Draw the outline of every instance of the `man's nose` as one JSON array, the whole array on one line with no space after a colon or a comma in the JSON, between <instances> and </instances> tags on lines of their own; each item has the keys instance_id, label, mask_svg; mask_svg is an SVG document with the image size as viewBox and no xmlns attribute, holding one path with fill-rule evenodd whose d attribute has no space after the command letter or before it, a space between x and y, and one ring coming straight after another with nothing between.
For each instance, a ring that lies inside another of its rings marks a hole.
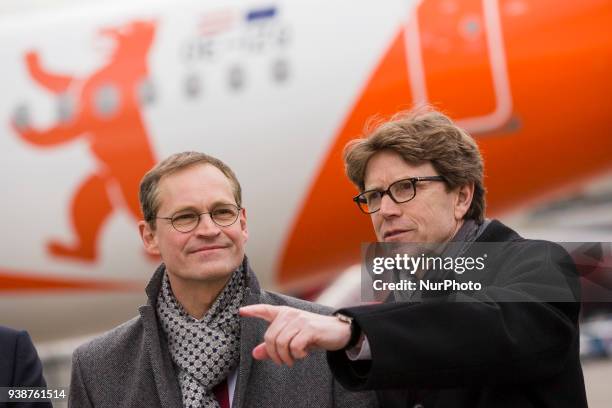
<instances>
[{"instance_id":1,"label":"man's nose","mask_svg":"<svg viewBox=\"0 0 612 408\"><path fill-rule=\"evenodd\" d=\"M399 206L400 204L395 203L387 193L381 199L381 204L379 212L383 217L387 217L398 216L401 214L401 210Z\"/></svg>"},{"instance_id":2,"label":"man's nose","mask_svg":"<svg viewBox=\"0 0 612 408\"><path fill-rule=\"evenodd\" d=\"M210 237L218 235L220 232L220 227L213 222L210 214L203 214L200 216L200 220L195 230L195 233L200 236Z\"/></svg>"}]
</instances>

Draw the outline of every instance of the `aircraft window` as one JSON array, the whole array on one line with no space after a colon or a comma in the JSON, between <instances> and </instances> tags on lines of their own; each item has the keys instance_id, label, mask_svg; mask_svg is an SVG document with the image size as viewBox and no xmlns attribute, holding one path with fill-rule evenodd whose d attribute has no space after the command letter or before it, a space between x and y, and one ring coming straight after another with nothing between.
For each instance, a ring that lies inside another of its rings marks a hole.
<instances>
[{"instance_id":1,"label":"aircraft window","mask_svg":"<svg viewBox=\"0 0 612 408\"><path fill-rule=\"evenodd\" d=\"M154 84L149 78L143 80L138 84L137 93L138 97L141 105L147 105L151 104L155 101L156 97L156 93L155 89Z\"/></svg>"},{"instance_id":2,"label":"aircraft window","mask_svg":"<svg viewBox=\"0 0 612 408\"><path fill-rule=\"evenodd\" d=\"M188 97L193 98L197 97L201 92L202 86L201 81L198 75L194 73L187 75L185 82L185 91Z\"/></svg>"},{"instance_id":3,"label":"aircraft window","mask_svg":"<svg viewBox=\"0 0 612 408\"><path fill-rule=\"evenodd\" d=\"M109 117L116 113L119 107L120 99L120 94L117 88L113 85L108 84L101 87L95 92L94 99L94 106L96 110L99 115L105 117Z\"/></svg>"},{"instance_id":4,"label":"aircraft window","mask_svg":"<svg viewBox=\"0 0 612 408\"><path fill-rule=\"evenodd\" d=\"M29 128L31 124L29 108L25 105L22 104L16 108L13 118L14 122L18 129L25 129Z\"/></svg>"},{"instance_id":5,"label":"aircraft window","mask_svg":"<svg viewBox=\"0 0 612 408\"><path fill-rule=\"evenodd\" d=\"M481 36L481 27L480 23L477 19L472 17L473 18L467 18L463 21L462 26L463 31L462 34L466 37L470 39L477 39L480 34Z\"/></svg>"},{"instance_id":6,"label":"aircraft window","mask_svg":"<svg viewBox=\"0 0 612 408\"><path fill-rule=\"evenodd\" d=\"M229 86L234 90L241 90L245 85L245 75L244 71L242 67L238 65L235 65L230 68L229 73Z\"/></svg>"},{"instance_id":7,"label":"aircraft window","mask_svg":"<svg viewBox=\"0 0 612 408\"><path fill-rule=\"evenodd\" d=\"M75 104L74 97L67 93L63 93L58 97L57 106L57 117L59 122L66 123L72 120L74 116L75 110Z\"/></svg>"},{"instance_id":8,"label":"aircraft window","mask_svg":"<svg viewBox=\"0 0 612 408\"><path fill-rule=\"evenodd\" d=\"M272 67L272 72L274 81L279 82L284 82L288 79L289 73L289 67L288 62L284 59L280 58L273 62Z\"/></svg>"}]
</instances>

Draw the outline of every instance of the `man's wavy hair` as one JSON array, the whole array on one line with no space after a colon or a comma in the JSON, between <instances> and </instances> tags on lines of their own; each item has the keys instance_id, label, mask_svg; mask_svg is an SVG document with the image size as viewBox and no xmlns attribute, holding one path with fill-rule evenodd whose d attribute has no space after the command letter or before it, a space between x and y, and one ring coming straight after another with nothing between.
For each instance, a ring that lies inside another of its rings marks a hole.
<instances>
[{"instance_id":1,"label":"man's wavy hair","mask_svg":"<svg viewBox=\"0 0 612 408\"><path fill-rule=\"evenodd\" d=\"M160 206L158 190L158 186L160 181L163 177L193 166L198 165L209 164L219 169L229 180L232 186L234 198L238 207L242 207L241 186L235 174L230 167L220 160L204 153L191 151L186 151L179 153L173 154L157 164L145 174L140 184L139 197L142 212L145 220L151 228L155 229L155 220Z\"/></svg>"},{"instance_id":2,"label":"man's wavy hair","mask_svg":"<svg viewBox=\"0 0 612 408\"><path fill-rule=\"evenodd\" d=\"M391 151L397 153L409 164L416 165L429 161L439 175L444 177L447 191L469 184L474 183L474 193L471 205L464 218L480 222L484 220L486 191L483 184L483 160L477 145L473 138L466 132L454 124L448 117L428 106L407 111L403 111L396 114L388 121L373 127L372 131L366 128L365 137L350 141L345 147L343 156L347 176L361 192L365 190L364 180L368 161L375 154L382 151Z\"/></svg>"}]
</instances>

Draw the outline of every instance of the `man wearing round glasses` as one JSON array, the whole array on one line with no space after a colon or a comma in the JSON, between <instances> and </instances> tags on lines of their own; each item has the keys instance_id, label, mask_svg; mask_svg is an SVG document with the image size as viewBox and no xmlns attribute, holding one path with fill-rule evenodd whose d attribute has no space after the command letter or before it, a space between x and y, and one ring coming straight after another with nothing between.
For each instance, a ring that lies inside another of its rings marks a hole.
<instances>
[{"instance_id":1,"label":"man wearing round glasses","mask_svg":"<svg viewBox=\"0 0 612 408\"><path fill-rule=\"evenodd\" d=\"M245 246L248 236L246 213L241 200L241 187L233 171L220 160L202 153L186 152L173 155L158 164L145 175L140 186L140 199L144 220L138 224L146 252L163 260L147 287L148 303L139 309L140 316L77 349L74 354L69 406L79 407L184 407L188 408L289 406L296 407L376 407L374 395L367 392L348 392L335 382L322 352L316 353L296 366L296 370L278 369L271 361L254 361L250 352L263 338L265 323L257 319L241 318L238 313L239 306L259 303L329 314L331 310L300 300L267 292L261 289L245 255Z\"/></svg>"},{"instance_id":2,"label":"man wearing round glasses","mask_svg":"<svg viewBox=\"0 0 612 408\"><path fill-rule=\"evenodd\" d=\"M488 253L487 268L473 274L483 282L484 290L414 291L407 294L394 290L385 303L340 309L335 316L322 316L302 311L293 312L267 305L252 305L241 309L242 315L259 317L271 323L263 342L252 351L255 357L287 364L304 357L313 349L328 349L328 361L336 378L350 390L376 390L382 407L586 407L586 397L579 357L578 315L580 308L576 269L566 252L557 244L526 240L499 221L485 218L485 194L482 157L474 140L445 116L430 109L400 113L364 138L352 141L346 146L344 158L348 177L361 192L353 199L362 212L370 216L378 243L436 244L446 252L453 248L462 256L473 254L483 245L495 243L495 252ZM450 281L460 280L463 275L451 269L442 275ZM424 280L430 272L420 268L415 274Z\"/></svg>"}]
</instances>

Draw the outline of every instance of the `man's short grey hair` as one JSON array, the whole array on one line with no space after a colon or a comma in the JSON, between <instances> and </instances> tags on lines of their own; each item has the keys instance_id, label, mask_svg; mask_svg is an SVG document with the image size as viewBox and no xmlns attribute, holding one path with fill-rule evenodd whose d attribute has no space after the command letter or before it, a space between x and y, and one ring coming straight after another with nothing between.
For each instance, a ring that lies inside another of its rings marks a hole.
<instances>
[{"instance_id":1,"label":"man's short grey hair","mask_svg":"<svg viewBox=\"0 0 612 408\"><path fill-rule=\"evenodd\" d=\"M242 206L241 187L239 182L235 174L230 167L220 160L204 153L189 151L185 152L177 153L170 156L157 164L145 174L140 184L139 197L141 208L144 218L151 228L155 229L155 222L160 205L158 193L158 188L160 180L165 176L172 174L180 170L197 165L208 164L212 165L220 170L229 180L232 186L233 193L236 204L240 207Z\"/></svg>"}]
</instances>

